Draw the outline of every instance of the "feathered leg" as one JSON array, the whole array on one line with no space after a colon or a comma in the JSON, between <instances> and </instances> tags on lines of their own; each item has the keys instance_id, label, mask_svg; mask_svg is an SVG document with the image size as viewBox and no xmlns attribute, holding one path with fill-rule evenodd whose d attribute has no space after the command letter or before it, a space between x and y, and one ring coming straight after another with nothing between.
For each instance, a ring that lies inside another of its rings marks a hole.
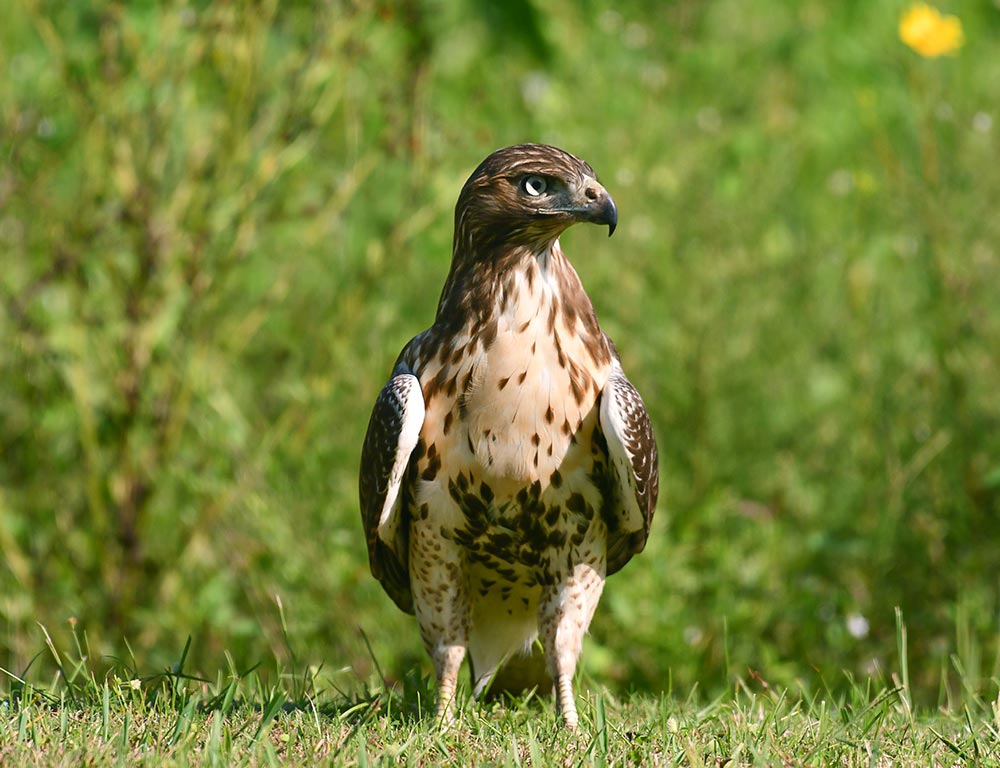
<instances>
[{"instance_id":1,"label":"feathered leg","mask_svg":"<svg viewBox=\"0 0 1000 768\"><path fill-rule=\"evenodd\" d=\"M558 707L566 727L573 729L579 724L572 683L584 635L588 628L603 589L604 579L604 562L601 556L598 562L577 563L568 576L545 590L540 608L539 624L549 672L554 682Z\"/></svg>"},{"instance_id":2,"label":"feathered leg","mask_svg":"<svg viewBox=\"0 0 1000 768\"><path fill-rule=\"evenodd\" d=\"M416 615L424 644L434 663L438 688L436 718L443 727L454 721L455 701L458 677L468 644L469 615L465 581L461 564L461 554L455 545L436 536L431 526L415 521L410 528L410 570Z\"/></svg>"}]
</instances>

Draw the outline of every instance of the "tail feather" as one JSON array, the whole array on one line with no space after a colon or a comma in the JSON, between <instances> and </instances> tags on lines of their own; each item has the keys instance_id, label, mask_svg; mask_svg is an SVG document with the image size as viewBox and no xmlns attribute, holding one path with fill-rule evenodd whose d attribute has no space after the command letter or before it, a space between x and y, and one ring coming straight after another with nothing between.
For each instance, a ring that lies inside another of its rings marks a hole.
<instances>
[{"instance_id":1,"label":"tail feather","mask_svg":"<svg viewBox=\"0 0 1000 768\"><path fill-rule=\"evenodd\" d=\"M479 697L492 698L508 694L520 694L535 688L544 693L551 690L553 681L548 672L543 648L536 642L531 645L529 653L516 654L507 658L491 676L484 675L475 683L475 695Z\"/></svg>"}]
</instances>

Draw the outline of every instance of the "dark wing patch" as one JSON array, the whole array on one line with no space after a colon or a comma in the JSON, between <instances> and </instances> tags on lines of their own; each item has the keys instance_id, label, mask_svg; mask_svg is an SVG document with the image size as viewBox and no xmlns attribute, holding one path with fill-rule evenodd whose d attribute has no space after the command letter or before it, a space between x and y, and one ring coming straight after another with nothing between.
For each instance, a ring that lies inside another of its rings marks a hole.
<instances>
[{"instance_id":1,"label":"dark wing patch","mask_svg":"<svg viewBox=\"0 0 1000 768\"><path fill-rule=\"evenodd\" d=\"M359 475L359 492L362 521L365 530L371 571L398 607L411 614L414 610L408 568L408 539L409 513L405 499L407 490L404 486L410 457L418 441L425 414L425 407L419 381L405 366L400 366L381 391L374 405L363 447Z\"/></svg>"},{"instance_id":2,"label":"dark wing patch","mask_svg":"<svg viewBox=\"0 0 1000 768\"><path fill-rule=\"evenodd\" d=\"M637 553L643 550L648 537L658 496L658 455L654 433L643 401L616 361L613 372L602 391L600 410L600 425L606 441L609 461L611 505L607 515L609 532L607 554L607 575L619 570Z\"/></svg>"}]
</instances>

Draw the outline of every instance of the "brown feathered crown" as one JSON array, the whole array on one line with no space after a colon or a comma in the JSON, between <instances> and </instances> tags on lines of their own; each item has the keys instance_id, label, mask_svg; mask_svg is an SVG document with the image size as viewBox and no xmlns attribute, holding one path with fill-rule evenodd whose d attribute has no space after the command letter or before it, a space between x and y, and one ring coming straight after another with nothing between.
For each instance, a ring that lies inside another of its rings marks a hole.
<instances>
[{"instance_id":1,"label":"brown feathered crown","mask_svg":"<svg viewBox=\"0 0 1000 768\"><path fill-rule=\"evenodd\" d=\"M490 258L494 249L522 246L535 250L548 248L566 228L578 221L607 224L611 233L617 224L617 210L611 197L599 182L591 166L568 152L552 146L539 144L521 144L496 150L480 164L465 183L456 205L454 258Z\"/></svg>"}]
</instances>

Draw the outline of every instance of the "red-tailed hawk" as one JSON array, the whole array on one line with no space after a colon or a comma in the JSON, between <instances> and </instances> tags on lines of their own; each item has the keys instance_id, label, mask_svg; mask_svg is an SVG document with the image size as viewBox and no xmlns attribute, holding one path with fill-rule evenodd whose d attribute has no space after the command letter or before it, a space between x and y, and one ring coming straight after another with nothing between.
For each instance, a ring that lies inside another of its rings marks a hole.
<instances>
[{"instance_id":1,"label":"red-tailed hawk","mask_svg":"<svg viewBox=\"0 0 1000 768\"><path fill-rule=\"evenodd\" d=\"M658 492L657 448L644 403L622 370L615 346L601 330L593 306L559 244L560 233L579 220L616 227L616 206L587 163L553 146L526 144L498 150L485 159L464 185L456 207L453 258L433 325L407 343L375 404L361 455L360 501L372 573L401 610L416 614L423 642L433 660L439 688L438 718L450 721L459 668L468 654L476 695L488 687L501 664L512 664L540 638L564 723L574 728L578 721L571 683L582 644L607 576L623 567L647 540Z\"/></svg>"}]
</instances>

